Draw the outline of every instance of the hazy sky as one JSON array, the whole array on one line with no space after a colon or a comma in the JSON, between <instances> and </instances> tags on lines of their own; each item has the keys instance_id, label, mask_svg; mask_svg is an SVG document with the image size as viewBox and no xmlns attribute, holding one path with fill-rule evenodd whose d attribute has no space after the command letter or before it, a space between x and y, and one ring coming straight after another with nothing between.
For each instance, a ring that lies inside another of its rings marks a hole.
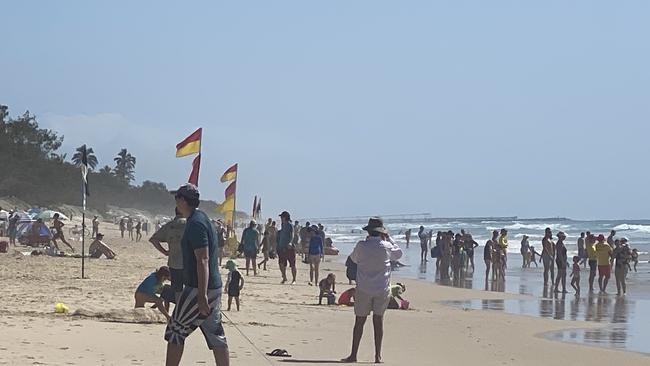
<instances>
[{"instance_id":1,"label":"hazy sky","mask_svg":"<svg viewBox=\"0 0 650 366\"><path fill-rule=\"evenodd\" d=\"M563 216L578 218L649 218L650 96L650 2L646 1L338 1L236 1L230 2L90 1L4 2L0 23L0 103L9 104L13 116L28 109L37 115L42 125L65 134L64 153L85 142L96 150L101 165L112 163L113 156L124 146L137 157L137 180L157 180L173 187L188 179L192 157L175 159L175 144L201 125L204 129L203 162L200 184L203 198L222 200L225 185L218 182L221 173L234 162L240 163L239 204L249 212L254 194L262 195L265 217L287 208L296 216L336 216L428 212L435 216L519 215L528 217Z\"/></svg>"}]
</instances>

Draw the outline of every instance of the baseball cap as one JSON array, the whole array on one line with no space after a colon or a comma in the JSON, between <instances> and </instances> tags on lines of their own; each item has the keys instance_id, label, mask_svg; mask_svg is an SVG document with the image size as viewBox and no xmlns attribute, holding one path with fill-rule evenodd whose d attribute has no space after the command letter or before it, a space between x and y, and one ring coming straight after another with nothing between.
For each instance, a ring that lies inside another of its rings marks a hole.
<instances>
[{"instance_id":1,"label":"baseball cap","mask_svg":"<svg viewBox=\"0 0 650 366\"><path fill-rule=\"evenodd\" d=\"M181 196L187 199L199 199L200 193L198 189L198 187L193 184L189 183L187 183L182 185L176 190L170 191L171 194L177 196Z\"/></svg>"}]
</instances>

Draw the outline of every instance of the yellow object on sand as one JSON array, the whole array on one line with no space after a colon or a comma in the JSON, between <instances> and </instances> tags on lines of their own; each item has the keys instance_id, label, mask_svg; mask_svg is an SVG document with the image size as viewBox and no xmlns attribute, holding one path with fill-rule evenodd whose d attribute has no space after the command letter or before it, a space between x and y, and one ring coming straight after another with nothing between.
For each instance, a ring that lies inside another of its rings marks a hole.
<instances>
[{"instance_id":1,"label":"yellow object on sand","mask_svg":"<svg viewBox=\"0 0 650 366\"><path fill-rule=\"evenodd\" d=\"M55 307L55 313L68 313L69 311L69 309L65 304L61 303L56 303L54 309Z\"/></svg>"}]
</instances>

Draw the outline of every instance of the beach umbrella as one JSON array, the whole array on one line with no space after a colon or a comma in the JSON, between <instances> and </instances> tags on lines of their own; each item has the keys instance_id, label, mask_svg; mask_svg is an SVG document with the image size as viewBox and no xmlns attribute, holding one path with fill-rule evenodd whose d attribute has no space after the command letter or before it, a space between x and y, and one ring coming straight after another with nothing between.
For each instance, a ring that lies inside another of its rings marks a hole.
<instances>
[{"instance_id":1,"label":"beach umbrella","mask_svg":"<svg viewBox=\"0 0 650 366\"><path fill-rule=\"evenodd\" d=\"M35 217L36 219L51 220L53 219L54 215L58 213L61 220L70 220L65 215L57 211L50 210L46 210L41 212Z\"/></svg>"},{"instance_id":2,"label":"beach umbrella","mask_svg":"<svg viewBox=\"0 0 650 366\"><path fill-rule=\"evenodd\" d=\"M32 217L26 212L24 211L18 211L13 214L18 216L18 222L29 222L33 221Z\"/></svg>"}]
</instances>

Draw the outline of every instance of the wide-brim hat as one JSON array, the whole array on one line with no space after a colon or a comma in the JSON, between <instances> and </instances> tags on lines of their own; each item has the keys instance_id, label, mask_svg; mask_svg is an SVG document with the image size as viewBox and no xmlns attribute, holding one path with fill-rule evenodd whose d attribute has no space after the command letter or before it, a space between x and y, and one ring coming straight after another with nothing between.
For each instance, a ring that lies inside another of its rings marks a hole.
<instances>
[{"instance_id":1,"label":"wide-brim hat","mask_svg":"<svg viewBox=\"0 0 650 366\"><path fill-rule=\"evenodd\" d=\"M385 234L389 234L388 230L384 227L384 224L382 219L378 217L371 217L369 220L368 225L364 227L363 228L364 231Z\"/></svg>"}]
</instances>

